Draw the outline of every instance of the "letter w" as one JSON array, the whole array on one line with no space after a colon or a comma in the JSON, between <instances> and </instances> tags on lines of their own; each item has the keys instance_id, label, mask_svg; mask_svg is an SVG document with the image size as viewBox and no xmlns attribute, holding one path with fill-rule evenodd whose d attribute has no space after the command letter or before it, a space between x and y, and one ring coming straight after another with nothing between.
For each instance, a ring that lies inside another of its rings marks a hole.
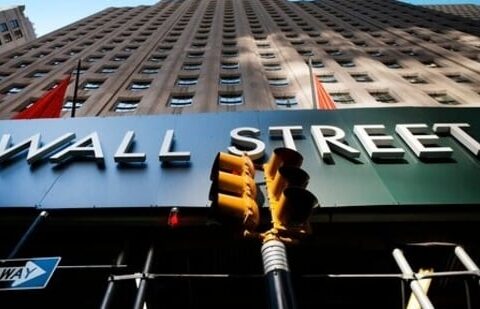
<instances>
[{"instance_id":1,"label":"letter w","mask_svg":"<svg viewBox=\"0 0 480 309\"><path fill-rule=\"evenodd\" d=\"M31 164L42 159L45 155L51 152L59 147L64 144L69 142L75 138L75 133L67 133L44 146L40 148L40 141L41 137L39 133L32 136L17 144L10 147L11 141L10 143L11 138L10 134L3 134L0 140L0 163L4 162L25 150L28 149L27 162Z\"/></svg>"}]
</instances>

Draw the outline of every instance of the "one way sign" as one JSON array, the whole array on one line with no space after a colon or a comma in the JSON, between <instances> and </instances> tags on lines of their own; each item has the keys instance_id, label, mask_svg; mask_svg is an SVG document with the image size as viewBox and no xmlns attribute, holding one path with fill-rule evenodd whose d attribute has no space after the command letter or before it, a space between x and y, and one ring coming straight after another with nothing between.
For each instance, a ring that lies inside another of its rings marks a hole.
<instances>
[{"instance_id":1,"label":"one way sign","mask_svg":"<svg viewBox=\"0 0 480 309\"><path fill-rule=\"evenodd\" d=\"M0 290L34 289L43 289L47 284L60 261L61 257L46 257L44 258L16 259L4 260L0 260Z\"/></svg>"}]
</instances>

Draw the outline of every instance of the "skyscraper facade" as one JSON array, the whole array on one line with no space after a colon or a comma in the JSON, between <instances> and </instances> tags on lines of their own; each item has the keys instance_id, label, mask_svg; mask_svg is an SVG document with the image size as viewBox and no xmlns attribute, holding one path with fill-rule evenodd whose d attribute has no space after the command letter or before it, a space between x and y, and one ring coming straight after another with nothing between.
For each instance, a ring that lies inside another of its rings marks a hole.
<instances>
[{"instance_id":1,"label":"skyscraper facade","mask_svg":"<svg viewBox=\"0 0 480 309\"><path fill-rule=\"evenodd\" d=\"M13 49L33 40L36 38L32 23L30 21L24 14L25 6L0 6L0 53Z\"/></svg>"},{"instance_id":2,"label":"skyscraper facade","mask_svg":"<svg viewBox=\"0 0 480 309\"><path fill-rule=\"evenodd\" d=\"M426 308L475 308L479 307L478 278L480 200L478 180L480 175L480 30L475 22L392 0L353 1L349 0L297 1L277 0L165 0L151 6L109 8L0 55L0 257L0 306L7 308L138 308L295 308L414 308L416 298ZM71 73L61 119L11 120L64 80ZM317 110L318 93L333 100L336 110Z\"/></svg>"},{"instance_id":3,"label":"skyscraper facade","mask_svg":"<svg viewBox=\"0 0 480 309\"><path fill-rule=\"evenodd\" d=\"M1 55L1 95L0 116L8 118L26 107L65 75L73 71L78 60L82 60L78 116L89 116L131 114L183 113L234 110L312 109L312 97L309 58L314 76L320 80L340 108L407 106L479 106L479 27L439 17L439 13L394 1L372 2L366 6L354 1L333 2L215 1L162 1L156 5L131 8L111 8L67 26L25 46ZM70 109L73 89L73 82L64 109Z\"/></svg>"}]
</instances>

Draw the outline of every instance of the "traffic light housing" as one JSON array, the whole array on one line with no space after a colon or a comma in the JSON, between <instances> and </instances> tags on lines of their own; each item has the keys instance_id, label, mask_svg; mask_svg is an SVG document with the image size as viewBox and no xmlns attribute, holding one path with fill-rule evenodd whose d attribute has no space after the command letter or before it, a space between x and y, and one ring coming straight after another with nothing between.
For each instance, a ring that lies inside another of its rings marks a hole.
<instances>
[{"instance_id":1,"label":"traffic light housing","mask_svg":"<svg viewBox=\"0 0 480 309\"><path fill-rule=\"evenodd\" d=\"M212 169L210 177L212 184L210 190L209 197L214 215L224 222L227 221L242 225L247 231L253 231L259 224L260 218L259 209L256 200L257 190L255 180L255 169L252 161L247 155L238 156L220 152L216 157Z\"/></svg>"},{"instance_id":2,"label":"traffic light housing","mask_svg":"<svg viewBox=\"0 0 480 309\"><path fill-rule=\"evenodd\" d=\"M310 229L308 221L311 215L312 209L318 204L318 200L312 193L305 189L308 186L309 176L304 170L300 168L303 162L303 156L297 151L287 148L276 148L269 162L264 165L264 170L268 196L269 200L273 226L279 233L289 236L295 236L308 233Z\"/></svg>"}]
</instances>

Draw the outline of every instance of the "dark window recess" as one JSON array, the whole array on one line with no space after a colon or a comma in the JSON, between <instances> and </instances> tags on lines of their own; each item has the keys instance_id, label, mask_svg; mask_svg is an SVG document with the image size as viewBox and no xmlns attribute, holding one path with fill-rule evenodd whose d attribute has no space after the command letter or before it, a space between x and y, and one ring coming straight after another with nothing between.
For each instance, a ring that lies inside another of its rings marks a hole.
<instances>
[{"instance_id":1,"label":"dark window recess","mask_svg":"<svg viewBox=\"0 0 480 309\"><path fill-rule=\"evenodd\" d=\"M87 82L83 84L82 89L87 90L95 90L100 88L100 87L103 83L103 81L87 81Z\"/></svg>"},{"instance_id":2,"label":"dark window recess","mask_svg":"<svg viewBox=\"0 0 480 309\"><path fill-rule=\"evenodd\" d=\"M239 105L243 104L243 96L240 94L222 94L224 95L219 95L219 99L218 101L219 105Z\"/></svg>"},{"instance_id":3,"label":"dark window recess","mask_svg":"<svg viewBox=\"0 0 480 309\"><path fill-rule=\"evenodd\" d=\"M439 103L445 105L459 105L460 103L447 94L445 93L430 93L429 96L436 100Z\"/></svg>"},{"instance_id":4,"label":"dark window recess","mask_svg":"<svg viewBox=\"0 0 480 309\"><path fill-rule=\"evenodd\" d=\"M320 82L325 83L336 83L337 81L337 80L333 74L327 74L325 75L318 75L317 77Z\"/></svg>"},{"instance_id":5,"label":"dark window recess","mask_svg":"<svg viewBox=\"0 0 480 309\"><path fill-rule=\"evenodd\" d=\"M139 102L139 100L119 100L116 104L114 110L116 112L123 113L132 112L136 110L138 106Z\"/></svg>"},{"instance_id":6,"label":"dark window recess","mask_svg":"<svg viewBox=\"0 0 480 309\"><path fill-rule=\"evenodd\" d=\"M383 91L381 92L372 92L370 93L375 100L379 102L386 103L395 103L398 101L387 92L383 92Z\"/></svg>"},{"instance_id":7,"label":"dark window recess","mask_svg":"<svg viewBox=\"0 0 480 309\"><path fill-rule=\"evenodd\" d=\"M284 97L276 97L274 98L275 104L279 107L290 108L293 106L299 105L297 100L296 97L292 96L286 96Z\"/></svg>"},{"instance_id":8,"label":"dark window recess","mask_svg":"<svg viewBox=\"0 0 480 309\"><path fill-rule=\"evenodd\" d=\"M367 74L351 74L352 77L355 81L360 82L371 82L373 81L371 77Z\"/></svg>"},{"instance_id":9,"label":"dark window recess","mask_svg":"<svg viewBox=\"0 0 480 309\"><path fill-rule=\"evenodd\" d=\"M186 96L172 96L169 102L169 105L172 107L184 107L192 105L193 101L193 96L188 95Z\"/></svg>"},{"instance_id":10,"label":"dark window recess","mask_svg":"<svg viewBox=\"0 0 480 309\"><path fill-rule=\"evenodd\" d=\"M331 93L330 95L332 99L335 103L348 104L354 104L355 102L349 93L345 92L340 92L342 93Z\"/></svg>"},{"instance_id":11,"label":"dark window recess","mask_svg":"<svg viewBox=\"0 0 480 309\"><path fill-rule=\"evenodd\" d=\"M72 110L73 106L73 99L71 98L67 98L67 99L64 103L62 110L63 111L68 111ZM81 98L77 98L77 99L75 103L75 108L76 110L80 109L83 105L85 103L86 99Z\"/></svg>"},{"instance_id":12,"label":"dark window recess","mask_svg":"<svg viewBox=\"0 0 480 309\"><path fill-rule=\"evenodd\" d=\"M427 83L426 80L417 75L407 75L402 77L407 81L412 84L425 84Z\"/></svg>"},{"instance_id":13,"label":"dark window recess","mask_svg":"<svg viewBox=\"0 0 480 309\"><path fill-rule=\"evenodd\" d=\"M149 89L151 85L151 82L149 81L135 81L130 84L129 89L131 91L143 91Z\"/></svg>"}]
</instances>

